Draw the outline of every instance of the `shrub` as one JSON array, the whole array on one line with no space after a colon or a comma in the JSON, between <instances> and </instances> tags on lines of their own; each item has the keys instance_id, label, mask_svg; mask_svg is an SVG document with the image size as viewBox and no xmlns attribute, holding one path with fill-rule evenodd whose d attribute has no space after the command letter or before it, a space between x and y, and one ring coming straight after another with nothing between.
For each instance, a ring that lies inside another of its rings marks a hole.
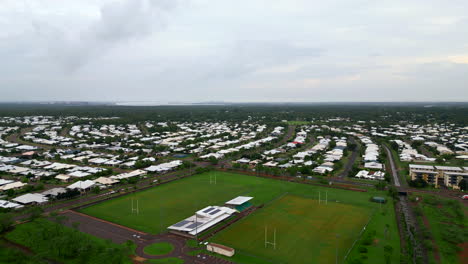
<instances>
[{"instance_id":1,"label":"shrub","mask_svg":"<svg viewBox=\"0 0 468 264\"><path fill-rule=\"evenodd\" d=\"M368 249L366 247L362 246L361 245L358 249L359 252L362 253L367 253L368 251Z\"/></svg>"}]
</instances>

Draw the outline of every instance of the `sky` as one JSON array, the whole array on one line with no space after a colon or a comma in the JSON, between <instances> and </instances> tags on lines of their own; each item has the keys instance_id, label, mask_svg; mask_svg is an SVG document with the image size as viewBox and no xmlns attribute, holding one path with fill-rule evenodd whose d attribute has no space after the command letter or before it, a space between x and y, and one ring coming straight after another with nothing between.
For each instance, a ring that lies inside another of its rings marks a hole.
<instances>
[{"instance_id":1,"label":"sky","mask_svg":"<svg viewBox=\"0 0 468 264\"><path fill-rule=\"evenodd\" d=\"M222 101L229 102L324 102L425 101L468 101L468 1L464 0L320 0L59 0L0 0L0 101L101 101L192 102Z\"/></svg>"}]
</instances>

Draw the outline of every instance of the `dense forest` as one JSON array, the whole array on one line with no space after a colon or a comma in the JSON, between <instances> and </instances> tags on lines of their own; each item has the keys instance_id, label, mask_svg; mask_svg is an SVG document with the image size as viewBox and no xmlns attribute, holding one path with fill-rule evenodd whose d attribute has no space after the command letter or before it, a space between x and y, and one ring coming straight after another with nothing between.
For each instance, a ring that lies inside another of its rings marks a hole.
<instances>
[{"instance_id":1,"label":"dense forest","mask_svg":"<svg viewBox=\"0 0 468 264\"><path fill-rule=\"evenodd\" d=\"M392 103L373 104L365 103L361 104L355 103L349 104L245 104L208 105L146 106L88 105L44 104L21 104L5 103L0 105L0 116L26 116L37 115L60 116L113 117L120 117L120 122L125 123L130 121L135 122L148 120L161 121L217 121L224 120L237 121L250 119L268 122L278 122L284 120L293 121L313 121L319 119L324 119L340 117L352 120L375 120L383 125L390 124L403 120L417 123L440 122L450 122L468 126L468 103L426 103L402 104ZM111 123L118 123L114 119Z\"/></svg>"}]
</instances>

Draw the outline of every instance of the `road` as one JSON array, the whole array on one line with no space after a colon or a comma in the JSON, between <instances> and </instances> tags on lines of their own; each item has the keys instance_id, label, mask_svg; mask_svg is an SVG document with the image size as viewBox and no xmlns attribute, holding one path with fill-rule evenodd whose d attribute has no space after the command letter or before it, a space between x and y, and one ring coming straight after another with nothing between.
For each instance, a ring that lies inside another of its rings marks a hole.
<instances>
[{"instance_id":1,"label":"road","mask_svg":"<svg viewBox=\"0 0 468 264\"><path fill-rule=\"evenodd\" d=\"M397 187L401 187L400 180L398 174L398 172L395 165L391 151L389 150L387 146L384 146L384 147L386 150L388 159L390 163L392 174L394 181L394 185Z\"/></svg>"},{"instance_id":2,"label":"road","mask_svg":"<svg viewBox=\"0 0 468 264\"><path fill-rule=\"evenodd\" d=\"M352 168L358 155L359 151L359 145L352 136L350 139L351 143L356 144L356 147L352 153L346 165L344 170L337 176L341 178L348 176L348 175Z\"/></svg>"},{"instance_id":3,"label":"road","mask_svg":"<svg viewBox=\"0 0 468 264\"><path fill-rule=\"evenodd\" d=\"M219 258L213 257L209 258L205 256L203 257L190 256L189 253L196 249L187 247L185 238L168 233L154 235L137 230L84 214L71 210L67 210L59 214L65 217L63 219L51 217L50 220L55 221L60 221L60 223L70 227L75 228L82 232L111 241L118 244L122 244L129 240L134 242L136 246L135 253L138 256L145 259L163 259L171 257L184 259L185 263L202 263L206 264L213 263L233 263ZM159 243L162 242L166 242L172 244L175 248L167 254L155 256L147 254L143 251L145 247L155 243ZM75 227L74 227L74 223L80 223Z\"/></svg>"}]
</instances>

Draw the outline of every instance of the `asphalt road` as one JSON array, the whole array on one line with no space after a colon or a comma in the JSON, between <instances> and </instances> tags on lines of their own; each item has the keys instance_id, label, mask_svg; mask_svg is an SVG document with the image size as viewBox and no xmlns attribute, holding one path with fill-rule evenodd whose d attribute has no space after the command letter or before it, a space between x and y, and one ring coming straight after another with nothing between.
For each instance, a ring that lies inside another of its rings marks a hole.
<instances>
[{"instance_id":1,"label":"asphalt road","mask_svg":"<svg viewBox=\"0 0 468 264\"><path fill-rule=\"evenodd\" d=\"M356 144L356 147L352 153L349 159L347 164L346 164L345 168L342 173L341 173L337 176L341 178L348 176L348 175L352 168L359 153L359 145L358 145L353 137L351 137L350 140L352 143Z\"/></svg>"},{"instance_id":2,"label":"asphalt road","mask_svg":"<svg viewBox=\"0 0 468 264\"><path fill-rule=\"evenodd\" d=\"M391 151L387 148L389 147L384 146L385 150L386 148L387 156L388 157L391 167L392 175L394 180L394 184L396 187L400 187L401 186L400 181L398 174L398 172L395 165Z\"/></svg>"}]
</instances>

